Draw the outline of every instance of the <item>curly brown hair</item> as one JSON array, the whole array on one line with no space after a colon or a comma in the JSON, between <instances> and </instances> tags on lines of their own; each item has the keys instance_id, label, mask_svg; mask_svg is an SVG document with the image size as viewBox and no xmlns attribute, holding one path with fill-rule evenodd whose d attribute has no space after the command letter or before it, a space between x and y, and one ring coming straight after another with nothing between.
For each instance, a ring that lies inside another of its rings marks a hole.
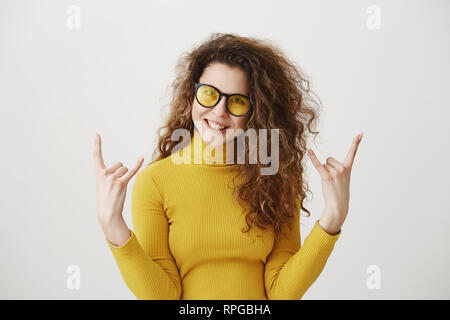
<instances>
[{"instance_id":1,"label":"curly brown hair","mask_svg":"<svg viewBox=\"0 0 450 320\"><path fill-rule=\"evenodd\" d=\"M238 67L246 73L249 81L250 97L254 114L248 124L248 128L261 129L279 129L279 169L275 175L260 175L261 164L239 164L237 176L244 175L244 182L239 186L237 199L243 208L247 207L245 219L248 227L244 232L248 232L255 225L263 229L269 224L273 226L276 240L283 231L283 225L293 226L289 222L294 213L300 213L300 208L310 215L309 211L303 206L303 201L306 197L306 192L311 192L303 178L303 169L302 160L306 152L307 135L320 133L315 130L321 105L320 99L310 90L310 81L300 67L288 59L271 41L239 36L235 34L212 33L207 40L189 52L182 54L175 67L176 78L172 84L172 94L169 113L165 124L158 129L159 141L152 157L154 162L170 156L173 148L178 142L171 139L172 131L181 128L188 129L192 137L194 125L191 113L194 99L194 84L198 81L206 67L213 62L223 63L231 67ZM248 142L245 149L248 155ZM270 134L267 142L270 146Z\"/></svg>"}]
</instances>

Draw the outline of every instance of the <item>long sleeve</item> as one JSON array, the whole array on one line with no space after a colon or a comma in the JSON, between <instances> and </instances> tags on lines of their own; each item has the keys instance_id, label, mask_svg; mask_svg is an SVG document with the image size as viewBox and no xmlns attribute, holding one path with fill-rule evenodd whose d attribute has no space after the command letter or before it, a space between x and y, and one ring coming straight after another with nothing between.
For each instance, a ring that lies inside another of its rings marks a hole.
<instances>
[{"instance_id":1,"label":"long sleeve","mask_svg":"<svg viewBox=\"0 0 450 320\"><path fill-rule=\"evenodd\" d=\"M301 299L307 290L318 277L324 268L328 259L341 232L335 235L331 235L322 229L317 219L310 233L301 247L300 230L300 217L297 213L293 219L292 230L285 228L288 239L283 236L275 243L273 248L267 259L265 267L264 279L267 296L269 300L296 300Z\"/></svg>"},{"instance_id":2,"label":"long sleeve","mask_svg":"<svg viewBox=\"0 0 450 320\"><path fill-rule=\"evenodd\" d=\"M136 175L133 187L131 203L134 232L130 230L131 236L126 243L118 247L107 241L123 278L127 286L139 300L176 300L180 299L182 288L179 273L173 257L169 249L168 233L169 229L167 218L164 211L163 197L151 176L151 168L147 168Z\"/></svg>"}]
</instances>

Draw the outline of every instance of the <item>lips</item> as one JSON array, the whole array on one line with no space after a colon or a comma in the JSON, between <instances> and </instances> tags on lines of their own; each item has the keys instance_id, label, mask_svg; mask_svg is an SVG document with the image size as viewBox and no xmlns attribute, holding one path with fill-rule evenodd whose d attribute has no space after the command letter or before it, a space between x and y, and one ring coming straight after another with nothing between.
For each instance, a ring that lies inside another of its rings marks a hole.
<instances>
[{"instance_id":1,"label":"lips","mask_svg":"<svg viewBox=\"0 0 450 320\"><path fill-rule=\"evenodd\" d=\"M221 131L226 129L230 126L228 126L221 124L209 119L205 119L206 124L211 128L215 130ZM217 126L223 127L222 129Z\"/></svg>"}]
</instances>

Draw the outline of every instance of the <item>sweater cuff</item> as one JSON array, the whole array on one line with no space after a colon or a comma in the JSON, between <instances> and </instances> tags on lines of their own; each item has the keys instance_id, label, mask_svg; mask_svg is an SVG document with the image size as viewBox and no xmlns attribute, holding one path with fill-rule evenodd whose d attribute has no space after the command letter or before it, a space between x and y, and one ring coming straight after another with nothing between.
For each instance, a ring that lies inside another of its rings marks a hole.
<instances>
[{"instance_id":1,"label":"sweater cuff","mask_svg":"<svg viewBox=\"0 0 450 320\"><path fill-rule=\"evenodd\" d=\"M328 233L321 227L319 223L319 219L317 219L310 233L312 239L315 239L316 242L325 243L332 245L338 240L341 234L341 229L337 234L333 235L332 235Z\"/></svg>"},{"instance_id":2,"label":"sweater cuff","mask_svg":"<svg viewBox=\"0 0 450 320\"><path fill-rule=\"evenodd\" d=\"M111 250L114 255L129 255L136 251L136 249L138 249L139 244L135 235L133 231L129 229L131 235L129 239L122 245L120 246L116 246L111 243L108 239L105 238L106 241L108 246Z\"/></svg>"}]
</instances>

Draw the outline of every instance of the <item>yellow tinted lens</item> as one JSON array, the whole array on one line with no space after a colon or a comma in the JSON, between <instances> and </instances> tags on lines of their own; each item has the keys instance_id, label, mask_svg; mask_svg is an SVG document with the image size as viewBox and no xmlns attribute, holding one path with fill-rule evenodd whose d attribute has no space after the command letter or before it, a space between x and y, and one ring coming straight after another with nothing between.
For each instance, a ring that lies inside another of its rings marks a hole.
<instances>
[{"instance_id":1,"label":"yellow tinted lens","mask_svg":"<svg viewBox=\"0 0 450 320\"><path fill-rule=\"evenodd\" d=\"M250 101L246 97L238 95L234 95L229 97L228 103L228 107L231 113L235 115L239 116L243 115L247 113L250 107Z\"/></svg>"},{"instance_id":2,"label":"yellow tinted lens","mask_svg":"<svg viewBox=\"0 0 450 320\"><path fill-rule=\"evenodd\" d=\"M197 98L200 103L201 104L208 107L214 105L217 101L219 97L219 93L213 88L209 86L205 85L198 87L197 96Z\"/></svg>"}]
</instances>

